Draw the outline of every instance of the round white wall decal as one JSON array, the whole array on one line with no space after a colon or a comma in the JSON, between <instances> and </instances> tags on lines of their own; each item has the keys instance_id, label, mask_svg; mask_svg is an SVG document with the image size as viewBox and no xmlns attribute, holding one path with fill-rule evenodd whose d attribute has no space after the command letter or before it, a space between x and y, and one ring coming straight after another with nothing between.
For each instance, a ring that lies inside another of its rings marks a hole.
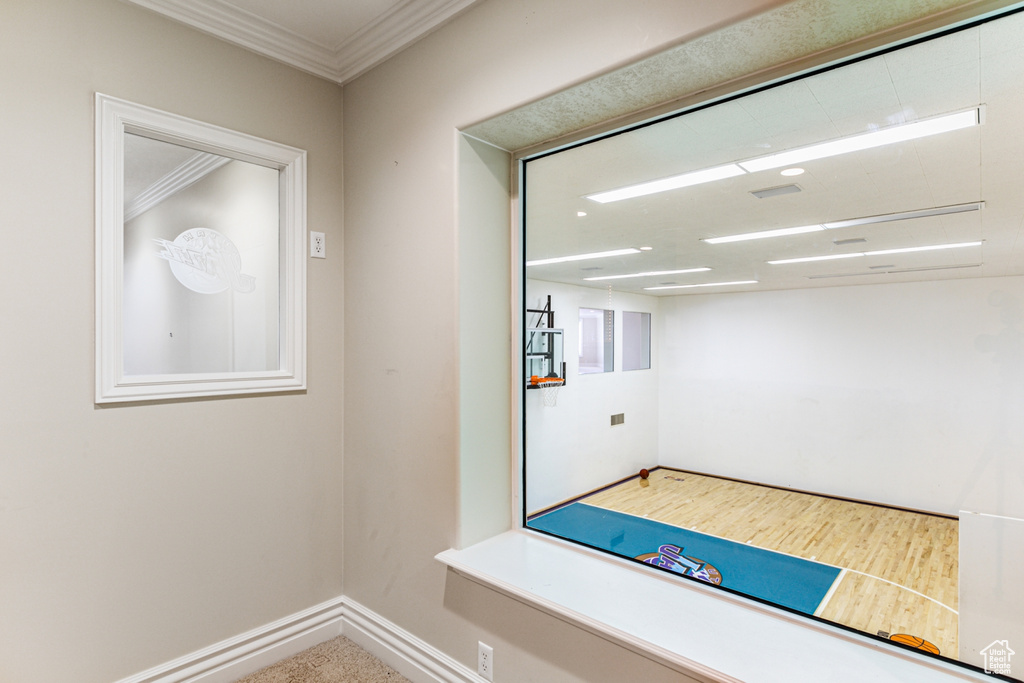
<instances>
[{"instance_id":1,"label":"round white wall decal","mask_svg":"<svg viewBox=\"0 0 1024 683\"><path fill-rule=\"evenodd\" d=\"M173 274L180 283L192 291L203 294L215 294L230 289L242 293L252 292L255 287L255 277L241 273L241 259L239 251L230 239L218 232L207 228L198 227L184 231L172 241L161 239L153 240L163 248L158 256L168 261Z\"/></svg>"}]
</instances>

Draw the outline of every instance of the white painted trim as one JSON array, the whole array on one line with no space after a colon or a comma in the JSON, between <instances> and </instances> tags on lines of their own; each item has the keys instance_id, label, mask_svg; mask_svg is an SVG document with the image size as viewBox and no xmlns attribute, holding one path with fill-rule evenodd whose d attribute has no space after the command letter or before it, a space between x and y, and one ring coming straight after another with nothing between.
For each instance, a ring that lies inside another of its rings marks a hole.
<instances>
[{"instance_id":1,"label":"white painted trim","mask_svg":"<svg viewBox=\"0 0 1024 683\"><path fill-rule=\"evenodd\" d=\"M306 390L306 151L97 93L96 97L96 404L104 403ZM281 182L280 248L281 252L279 294L281 304L278 367L264 371L150 375L125 375L123 364L123 327L124 201L123 196L124 138L126 131L279 170Z\"/></svg>"},{"instance_id":2,"label":"white painted trim","mask_svg":"<svg viewBox=\"0 0 1024 683\"><path fill-rule=\"evenodd\" d=\"M337 48L334 64L337 82L343 84L353 79L422 38L476 2L478 0L407 0L362 29Z\"/></svg>"},{"instance_id":3,"label":"white painted trim","mask_svg":"<svg viewBox=\"0 0 1024 683\"><path fill-rule=\"evenodd\" d=\"M415 683L485 683L485 679L467 667L426 642L355 601L346 599L342 634L367 651L377 657Z\"/></svg>"},{"instance_id":4,"label":"white painted trim","mask_svg":"<svg viewBox=\"0 0 1024 683\"><path fill-rule=\"evenodd\" d=\"M231 159L203 152L198 153L142 191L130 202L125 205L123 221L126 223L141 214L194 183L223 165L231 161Z\"/></svg>"},{"instance_id":5,"label":"white painted trim","mask_svg":"<svg viewBox=\"0 0 1024 683\"><path fill-rule=\"evenodd\" d=\"M512 530L462 550L446 550L435 557L453 572L686 675L704 682L828 680L838 683L859 683L867 679L879 683L931 683L990 680L982 672L902 649L873 638L734 595L699 582L683 580L610 555L536 533ZM607 595L629 595L636 599L608 601ZM737 643L742 643L742 656L737 656Z\"/></svg>"},{"instance_id":6,"label":"white painted trim","mask_svg":"<svg viewBox=\"0 0 1024 683\"><path fill-rule=\"evenodd\" d=\"M478 674L441 651L357 602L339 596L328 601L121 680L116 683L229 683L342 634L415 683L487 683Z\"/></svg>"},{"instance_id":7,"label":"white painted trim","mask_svg":"<svg viewBox=\"0 0 1024 683\"><path fill-rule=\"evenodd\" d=\"M141 6L214 36L315 75L343 84L355 78L434 30L478 0L406 0L380 16L339 45L331 47L317 43L277 24L220 0L127 0Z\"/></svg>"},{"instance_id":8,"label":"white painted trim","mask_svg":"<svg viewBox=\"0 0 1024 683\"><path fill-rule=\"evenodd\" d=\"M214 36L302 70L327 79L336 81L335 51L305 38L278 25L219 0L127 0L141 6Z\"/></svg>"},{"instance_id":9,"label":"white painted trim","mask_svg":"<svg viewBox=\"0 0 1024 683\"><path fill-rule=\"evenodd\" d=\"M116 683L229 683L341 634L345 598L340 596L303 611L291 615L119 681Z\"/></svg>"}]
</instances>

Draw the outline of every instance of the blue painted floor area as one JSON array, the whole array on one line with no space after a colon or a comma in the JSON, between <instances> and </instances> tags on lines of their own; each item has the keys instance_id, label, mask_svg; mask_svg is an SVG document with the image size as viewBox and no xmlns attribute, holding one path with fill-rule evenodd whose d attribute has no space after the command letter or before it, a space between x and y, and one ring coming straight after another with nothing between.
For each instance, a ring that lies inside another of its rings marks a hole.
<instances>
[{"instance_id":1,"label":"blue painted floor area","mask_svg":"<svg viewBox=\"0 0 1024 683\"><path fill-rule=\"evenodd\" d=\"M632 558L647 557L646 562L714 582L720 572L722 586L808 614L813 614L840 572L839 568L747 545L658 522L581 503L573 503L528 521L527 526Z\"/></svg>"}]
</instances>

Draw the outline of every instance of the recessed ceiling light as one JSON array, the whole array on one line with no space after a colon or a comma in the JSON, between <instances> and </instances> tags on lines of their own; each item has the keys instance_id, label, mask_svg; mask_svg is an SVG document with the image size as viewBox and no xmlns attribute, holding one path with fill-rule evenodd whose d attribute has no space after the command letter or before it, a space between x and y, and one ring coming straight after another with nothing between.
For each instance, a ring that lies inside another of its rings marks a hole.
<instances>
[{"instance_id":1,"label":"recessed ceiling light","mask_svg":"<svg viewBox=\"0 0 1024 683\"><path fill-rule=\"evenodd\" d=\"M812 225L757 232L710 238L705 238L700 240L710 244L716 244L759 239L821 231L825 229L822 225Z\"/></svg>"},{"instance_id":2,"label":"recessed ceiling light","mask_svg":"<svg viewBox=\"0 0 1024 683\"><path fill-rule=\"evenodd\" d=\"M830 260L869 256L939 250L979 246L983 244L983 241L945 244L872 251L866 252L855 252L843 254L838 254L767 261L766 263L775 265Z\"/></svg>"},{"instance_id":3,"label":"recessed ceiling light","mask_svg":"<svg viewBox=\"0 0 1024 683\"><path fill-rule=\"evenodd\" d=\"M647 246L641 246L643 247L639 247L640 251L649 251L653 250L653 247Z\"/></svg>"},{"instance_id":4,"label":"recessed ceiling light","mask_svg":"<svg viewBox=\"0 0 1024 683\"><path fill-rule=\"evenodd\" d=\"M788 168L781 171L781 175L789 177L793 176L797 176L802 174L806 171L802 168L795 167L791 168Z\"/></svg>"},{"instance_id":5,"label":"recessed ceiling light","mask_svg":"<svg viewBox=\"0 0 1024 683\"><path fill-rule=\"evenodd\" d=\"M588 195L587 198L600 203L607 203L695 185L736 176L744 175L745 171L734 163L721 166L699 170L653 181L646 182L609 191Z\"/></svg>"},{"instance_id":6,"label":"recessed ceiling light","mask_svg":"<svg viewBox=\"0 0 1024 683\"><path fill-rule=\"evenodd\" d=\"M697 284L650 287L644 288L645 291L662 290L670 289L689 288L703 287L726 286L736 285L757 284L758 280L748 280L746 281L718 282Z\"/></svg>"},{"instance_id":7,"label":"recessed ceiling light","mask_svg":"<svg viewBox=\"0 0 1024 683\"><path fill-rule=\"evenodd\" d=\"M679 270L657 271L643 272L630 274L584 278L587 281L607 280L640 277L690 273L711 271L709 267L698 267L689 269Z\"/></svg>"},{"instance_id":8,"label":"recessed ceiling light","mask_svg":"<svg viewBox=\"0 0 1024 683\"><path fill-rule=\"evenodd\" d=\"M916 139L978 125L980 119L978 107L969 110L886 128L876 131L846 137L765 156L738 163L745 171L754 172L784 167L804 162Z\"/></svg>"},{"instance_id":9,"label":"recessed ceiling light","mask_svg":"<svg viewBox=\"0 0 1024 683\"><path fill-rule=\"evenodd\" d=\"M587 213L583 211L578 211L577 214L578 217L583 217L587 216Z\"/></svg>"},{"instance_id":10,"label":"recessed ceiling light","mask_svg":"<svg viewBox=\"0 0 1024 683\"><path fill-rule=\"evenodd\" d=\"M618 256L639 253L638 249L631 248L599 252L582 254L544 259L529 261L526 262L526 266L533 266L583 260Z\"/></svg>"}]
</instances>

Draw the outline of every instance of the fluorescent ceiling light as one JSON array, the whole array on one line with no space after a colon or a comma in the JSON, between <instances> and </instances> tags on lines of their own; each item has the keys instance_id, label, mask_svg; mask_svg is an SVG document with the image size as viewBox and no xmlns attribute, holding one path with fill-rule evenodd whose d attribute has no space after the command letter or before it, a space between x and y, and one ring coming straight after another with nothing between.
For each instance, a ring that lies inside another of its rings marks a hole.
<instances>
[{"instance_id":1,"label":"fluorescent ceiling light","mask_svg":"<svg viewBox=\"0 0 1024 683\"><path fill-rule=\"evenodd\" d=\"M821 224L739 234L721 237L705 238L700 240L710 244L718 244L783 236L821 231L827 229L837 229L855 226L898 221L916 218L976 211L984 208L985 202L973 202L940 207L855 218Z\"/></svg>"},{"instance_id":2,"label":"fluorescent ceiling light","mask_svg":"<svg viewBox=\"0 0 1024 683\"><path fill-rule=\"evenodd\" d=\"M680 270L658 271L654 271L620 275L607 276L584 278L585 281L609 280L649 276L657 276L711 271L709 267L699 267L688 269Z\"/></svg>"},{"instance_id":3,"label":"fluorescent ceiling light","mask_svg":"<svg viewBox=\"0 0 1024 683\"><path fill-rule=\"evenodd\" d=\"M979 112L977 108L965 111L838 139L761 157L738 163L745 171L754 172L789 166L809 161L920 138L973 126L979 124Z\"/></svg>"},{"instance_id":4,"label":"fluorescent ceiling light","mask_svg":"<svg viewBox=\"0 0 1024 683\"><path fill-rule=\"evenodd\" d=\"M748 280L746 281L719 282L696 284L647 287L643 289L646 291L663 290L671 289L690 288L702 287L725 286L736 285L757 284L758 280Z\"/></svg>"},{"instance_id":5,"label":"fluorescent ceiling light","mask_svg":"<svg viewBox=\"0 0 1024 683\"><path fill-rule=\"evenodd\" d=\"M820 225L811 225L757 232L740 234L721 237L705 238L700 240L710 244L717 244L766 238L806 233L820 231L826 229Z\"/></svg>"},{"instance_id":6,"label":"fluorescent ceiling light","mask_svg":"<svg viewBox=\"0 0 1024 683\"><path fill-rule=\"evenodd\" d=\"M617 256L640 253L638 249L631 248L575 255L569 256L527 261L525 266L533 266L592 259Z\"/></svg>"},{"instance_id":7,"label":"fluorescent ceiling light","mask_svg":"<svg viewBox=\"0 0 1024 683\"><path fill-rule=\"evenodd\" d=\"M894 249L863 252L855 252L849 253L768 261L766 263L775 265L828 260L881 255L950 249L979 246L984 243L981 241L968 242Z\"/></svg>"},{"instance_id":8,"label":"fluorescent ceiling light","mask_svg":"<svg viewBox=\"0 0 1024 683\"><path fill-rule=\"evenodd\" d=\"M603 204L728 178L759 171L791 166L804 162L916 139L978 125L981 119L980 109L976 107L965 111L846 137L735 163L695 171L586 196L590 199Z\"/></svg>"},{"instance_id":9,"label":"fluorescent ceiling light","mask_svg":"<svg viewBox=\"0 0 1024 683\"><path fill-rule=\"evenodd\" d=\"M922 217L960 213L981 210L984 206L984 202L967 203L919 210L878 215L824 223L824 228L833 229L887 222L891 222Z\"/></svg>"},{"instance_id":10,"label":"fluorescent ceiling light","mask_svg":"<svg viewBox=\"0 0 1024 683\"><path fill-rule=\"evenodd\" d=\"M776 265L783 264L817 261L832 260L859 257L866 255L860 251L853 253L835 254L829 255L797 258L767 261L768 264Z\"/></svg>"},{"instance_id":11,"label":"fluorescent ceiling light","mask_svg":"<svg viewBox=\"0 0 1024 683\"><path fill-rule=\"evenodd\" d=\"M905 248L894 249L865 252L865 256L882 255L937 250L968 247L979 246L984 242L981 241L948 244Z\"/></svg>"},{"instance_id":12,"label":"fluorescent ceiling light","mask_svg":"<svg viewBox=\"0 0 1024 683\"><path fill-rule=\"evenodd\" d=\"M587 198L600 203L607 203L637 197L728 178L745 174L745 171L735 164L721 166L690 172L679 175L590 195Z\"/></svg>"},{"instance_id":13,"label":"fluorescent ceiling light","mask_svg":"<svg viewBox=\"0 0 1024 683\"><path fill-rule=\"evenodd\" d=\"M913 268L891 269L893 266L887 266L888 270L881 270L865 271L849 273L839 273L807 276L806 279L826 279L850 277L860 277L870 275L884 275L908 273L929 271L961 269L982 267L983 263L973 263L971 264L966 264L943 266L930 266Z\"/></svg>"}]
</instances>

